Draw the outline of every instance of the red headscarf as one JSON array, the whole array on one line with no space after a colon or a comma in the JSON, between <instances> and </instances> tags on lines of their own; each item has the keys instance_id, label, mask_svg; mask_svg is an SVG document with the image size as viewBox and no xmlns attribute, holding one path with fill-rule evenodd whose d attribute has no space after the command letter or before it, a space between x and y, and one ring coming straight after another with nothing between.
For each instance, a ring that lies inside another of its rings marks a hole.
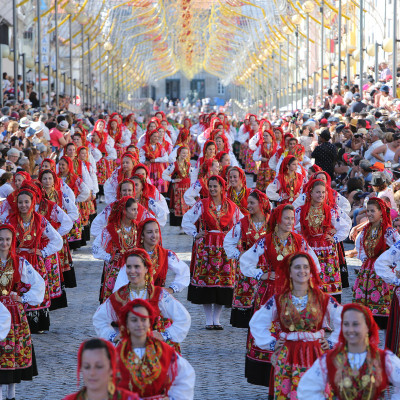
<instances>
[{"instance_id":1,"label":"red headscarf","mask_svg":"<svg viewBox=\"0 0 400 400\"><path fill-rule=\"evenodd\" d=\"M331 187L331 179L330 175L321 169L321 170L314 173L310 178L306 184L303 189L303 191L305 194L308 190L311 183L315 180L320 179L316 177L321 174L324 174L326 178L327 182L326 183L326 194L328 202L328 203L331 207L335 207L336 205L336 200L338 193L334 190Z\"/></svg>"},{"instance_id":2,"label":"red headscarf","mask_svg":"<svg viewBox=\"0 0 400 400\"><path fill-rule=\"evenodd\" d=\"M290 204L281 204L272 210L272 212L269 221L268 228L268 232L274 232L275 228L282 220L282 214L285 209L289 209L293 211L294 213L294 207Z\"/></svg>"},{"instance_id":3,"label":"red headscarf","mask_svg":"<svg viewBox=\"0 0 400 400\"><path fill-rule=\"evenodd\" d=\"M76 172L78 176L82 176L82 164L85 164L88 171L90 171L89 152L89 151L88 147L82 146L80 146L77 150L76 155L77 153L77 159L76 157L77 165L77 170ZM81 160L79 157L79 154L81 150L85 150L87 151L86 158L85 160Z\"/></svg>"},{"instance_id":4,"label":"red headscarf","mask_svg":"<svg viewBox=\"0 0 400 400\"><path fill-rule=\"evenodd\" d=\"M153 198L152 194L153 194L152 188L150 186L147 182L146 178L144 176L140 175L134 174L131 179L135 178L139 179L142 184L143 187L141 197L140 204L147 209L148 209L148 202L150 198Z\"/></svg>"},{"instance_id":5,"label":"red headscarf","mask_svg":"<svg viewBox=\"0 0 400 400\"><path fill-rule=\"evenodd\" d=\"M133 192L132 196L135 197L135 184L133 180L129 179L125 179L118 183L117 190L117 200L121 199L121 188L123 184L128 183L132 184L133 186Z\"/></svg>"},{"instance_id":6,"label":"red headscarf","mask_svg":"<svg viewBox=\"0 0 400 400\"><path fill-rule=\"evenodd\" d=\"M38 179L41 183L42 182L42 178L45 173L51 173L53 177L54 183L54 188L57 194L57 203L62 209L62 201L63 197L61 188L61 184L60 179L57 175L55 171L46 169L47 170L41 170L39 174ZM45 194L45 197L48 198L47 194L44 190Z\"/></svg>"},{"instance_id":7,"label":"red headscarf","mask_svg":"<svg viewBox=\"0 0 400 400\"><path fill-rule=\"evenodd\" d=\"M135 114L133 113L131 113L127 115L124 119L124 124L126 125L130 122L131 116L135 116ZM135 124L135 121L134 122Z\"/></svg>"},{"instance_id":8,"label":"red headscarf","mask_svg":"<svg viewBox=\"0 0 400 400\"><path fill-rule=\"evenodd\" d=\"M97 134L100 140L100 142L97 147L100 152L104 154L107 154L106 146L108 138L108 135L106 131L106 124L105 120L101 120L97 120L94 126L94 131L93 129L92 136L95 132ZM98 129L98 125L101 121L105 124L104 125L103 131L99 131Z\"/></svg>"},{"instance_id":9,"label":"red headscarf","mask_svg":"<svg viewBox=\"0 0 400 400\"><path fill-rule=\"evenodd\" d=\"M66 182L70 188L74 191L75 194L77 194L78 189L76 186L76 181L77 181L79 177L78 176L74 171L73 162L71 158L67 156L63 156L59 161L63 160L67 163L68 167L68 171L67 180ZM60 178L60 173L59 176Z\"/></svg>"},{"instance_id":10,"label":"red headscarf","mask_svg":"<svg viewBox=\"0 0 400 400\"><path fill-rule=\"evenodd\" d=\"M311 205L311 193L316 183L321 183L326 189L326 183L321 180L316 179L311 181L307 189L306 198L305 204L301 207L300 220L303 235L307 241L314 234L307 218ZM325 229L332 228L331 221L331 208L328 202L324 201L322 206L324 213L324 220L322 223Z\"/></svg>"},{"instance_id":11,"label":"red headscarf","mask_svg":"<svg viewBox=\"0 0 400 400\"><path fill-rule=\"evenodd\" d=\"M239 175L240 180L242 184L242 187L246 189L247 187L246 176L244 170L239 167L235 166L230 168L228 175L233 171L237 171ZM230 186L228 183L228 191L230 187Z\"/></svg>"},{"instance_id":12,"label":"red headscarf","mask_svg":"<svg viewBox=\"0 0 400 400\"><path fill-rule=\"evenodd\" d=\"M282 161L277 179L280 183L281 189L284 193L289 194L287 190L286 184L285 181L285 176L287 173L287 168L291 160L296 159L293 155L288 155ZM301 187L303 183L303 176L295 171L296 176L296 180L294 188L294 193L296 194L300 192Z\"/></svg>"},{"instance_id":13,"label":"red headscarf","mask_svg":"<svg viewBox=\"0 0 400 400\"><path fill-rule=\"evenodd\" d=\"M121 164L122 164L122 160L126 157L130 158L132 161L134 166L137 164L138 160L136 154L133 153L128 151L123 154L121 158ZM117 179L119 183L120 182L125 179L131 177L125 177L125 173L122 168L122 165L121 166L118 170L118 175ZM132 170L132 172L131 175L133 172Z\"/></svg>"},{"instance_id":14,"label":"red headscarf","mask_svg":"<svg viewBox=\"0 0 400 400\"><path fill-rule=\"evenodd\" d=\"M184 123L185 121L189 121L189 128L187 128L184 126L181 128L176 141L175 145L178 146L183 144L187 144L188 140L190 137L190 132L191 122L189 118L185 118L183 122Z\"/></svg>"},{"instance_id":15,"label":"red headscarf","mask_svg":"<svg viewBox=\"0 0 400 400\"><path fill-rule=\"evenodd\" d=\"M260 138L257 146L261 146L261 155L266 158L269 158L275 154L277 150L278 145L277 144L275 136L272 130L267 130L268 134L270 135L272 139L272 144L271 142L270 147L268 150L267 144L264 140L264 139L263 135L265 131L260 134Z\"/></svg>"},{"instance_id":16,"label":"red headscarf","mask_svg":"<svg viewBox=\"0 0 400 400\"><path fill-rule=\"evenodd\" d=\"M107 128L107 133L114 138L115 144L119 144L122 137L122 130L118 120L114 118L111 118L108 123ZM116 133L114 137L113 135L113 131L111 125L112 122L116 122L117 124Z\"/></svg>"},{"instance_id":17,"label":"red headscarf","mask_svg":"<svg viewBox=\"0 0 400 400\"><path fill-rule=\"evenodd\" d=\"M382 220L381 224L382 232L378 243L375 247L375 256L377 256L387 249L388 247L386 243L385 237L385 233L387 229L392 227L392 222L390 214L390 209L387 205L385 201L380 198L373 197L368 200L367 207L370 203L376 205L377 202L379 207L382 214ZM366 226L363 228L364 232L363 245L365 249L366 243L367 236L366 234L371 227L371 223L369 221Z\"/></svg>"},{"instance_id":18,"label":"red headscarf","mask_svg":"<svg viewBox=\"0 0 400 400\"><path fill-rule=\"evenodd\" d=\"M211 145L214 145L215 147L215 151L217 150L217 146L215 142L216 141L211 140L207 140L204 145L203 150L203 155L199 160L199 165L201 166L207 158L206 157L207 148Z\"/></svg>"},{"instance_id":19,"label":"red headscarf","mask_svg":"<svg viewBox=\"0 0 400 400\"><path fill-rule=\"evenodd\" d=\"M50 163L51 167L49 168L53 171L56 171L56 164L55 160L53 160L49 158L45 158L45 160L44 158L41 164L40 169L44 168L43 167L44 162L46 162Z\"/></svg>"},{"instance_id":20,"label":"red headscarf","mask_svg":"<svg viewBox=\"0 0 400 400\"><path fill-rule=\"evenodd\" d=\"M308 169L314 170L313 171L314 174L319 172L323 172L322 168L315 164L313 165Z\"/></svg>"},{"instance_id":21,"label":"red headscarf","mask_svg":"<svg viewBox=\"0 0 400 400\"><path fill-rule=\"evenodd\" d=\"M368 373L375 378L373 382L368 382L362 389L369 391L370 395L369 399L373 400L377 400L381 398L382 391L388 386L388 378L385 366L385 357L386 353L378 348L379 342L379 329L374 319L372 312L366 307L357 303L350 303L343 306L341 317L342 324L338 342L334 349L330 350L327 354L326 359L328 370L328 374L329 382L335 394L338 398L343 399L342 394L342 389L344 366L344 361L347 357L347 342L343 334L343 318L345 313L350 310L355 310L363 314L368 328L368 339L366 364L368 363Z\"/></svg>"},{"instance_id":22,"label":"red headscarf","mask_svg":"<svg viewBox=\"0 0 400 400\"><path fill-rule=\"evenodd\" d=\"M125 196L113 203L112 209L108 218L108 223L118 222L118 223L122 222L122 220L126 213L126 204L129 199L134 199L134 197L130 196Z\"/></svg>"},{"instance_id":23,"label":"red headscarf","mask_svg":"<svg viewBox=\"0 0 400 400\"><path fill-rule=\"evenodd\" d=\"M150 173L148 167L144 164L140 163L136 165L135 165L132 172L132 175L135 175L137 170L137 169L142 168L146 170L146 178L148 177Z\"/></svg>"},{"instance_id":24,"label":"red headscarf","mask_svg":"<svg viewBox=\"0 0 400 400\"><path fill-rule=\"evenodd\" d=\"M221 159L222 159L224 155L229 155L229 152L224 151L220 151L219 154L218 152L215 158L221 163Z\"/></svg>"},{"instance_id":25,"label":"red headscarf","mask_svg":"<svg viewBox=\"0 0 400 400\"><path fill-rule=\"evenodd\" d=\"M250 193L251 194L256 196L258 200L260 209L263 215L268 219L271 213L271 205L269 200L266 194L257 189L252 189Z\"/></svg>"},{"instance_id":26,"label":"red headscarf","mask_svg":"<svg viewBox=\"0 0 400 400\"><path fill-rule=\"evenodd\" d=\"M198 177L199 179L204 178L208 176L210 176L212 165L215 159L216 158L210 158L208 159L207 159L200 165Z\"/></svg>"},{"instance_id":27,"label":"red headscarf","mask_svg":"<svg viewBox=\"0 0 400 400\"><path fill-rule=\"evenodd\" d=\"M29 173L24 171L19 171L15 173L14 177L13 181L14 179L14 185L15 183L15 179L17 175L19 175L23 176L24 180L31 181L31 177Z\"/></svg>"},{"instance_id":28,"label":"red headscarf","mask_svg":"<svg viewBox=\"0 0 400 400\"><path fill-rule=\"evenodd\" d=\"M77 385L79 388L80 384L80 373L82 366L82 357L84 350L85 345L87 341L94 340L98 340L102 342L103 342L107 349L109 355L112 373L112 382L116 385L117 363L116 350L113 344L109 341L98 338L96 339L89 339L89 340L82 343L79 348L78 353L77 377Z\"/></svg>"},{"instance_id":29,"label":"red headscarf","mask_svg":"<svg viewBox=\"0 0 400 400\"><path fill-rule=\"evenodd\" d=\"M14 227L10 224L1 224L0 227L0 231L5 229L9 230L12 234L12 238L11 245L9 250L9 254L8 256L13 259L14 273L14 282L19 282L20 278L19 265L19 257L16 252L16 231Z\"/></svg>"}]
</instances>

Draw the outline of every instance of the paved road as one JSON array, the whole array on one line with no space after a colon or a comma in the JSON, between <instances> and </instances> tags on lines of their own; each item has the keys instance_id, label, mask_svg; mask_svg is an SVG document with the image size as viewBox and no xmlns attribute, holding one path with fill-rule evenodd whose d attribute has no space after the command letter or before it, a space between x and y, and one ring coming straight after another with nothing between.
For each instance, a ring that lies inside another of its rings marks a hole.
<instances>
[{"instance_id":1,"label":"paved road","mask_svg":"<svg viewBox=\"0 0 400 400\"><path fill-rule=\"evenodd\" d=\"M60 400L67 394L76 390L76 356L79 345L82 341L95 335L91 319L98 305L98 295L103 262L93 259L90 243L86 248L76 251L73 256L78 284L77 288L67 290L69 307L51 312L51 329L47 334L33 336L39 374L32 382L24 382L17 386L17 400ZM186 291L176 295L192 315L192 325L188 336L182 346L182 354L194 366L196 373L196 392L195 399L202 400L222 399L231 400L235 399L250 400L266 399L267 390L264 388L248 384L244 376L244 361L246 337L246 330L229 327L230 309L223 310L222 322L225 327L224 331L208 331L204 329L205 321L201 306L193 305L186 300ZM179 228L166 226L163 230L163 246L173 250L186 262L190 262L192 239L185 235L179 235ZM351 302L351 291L346 289L344 295L344 302ZM350 265L357 265L359 260L350 260Z\"/></svg>"}]
</instances>

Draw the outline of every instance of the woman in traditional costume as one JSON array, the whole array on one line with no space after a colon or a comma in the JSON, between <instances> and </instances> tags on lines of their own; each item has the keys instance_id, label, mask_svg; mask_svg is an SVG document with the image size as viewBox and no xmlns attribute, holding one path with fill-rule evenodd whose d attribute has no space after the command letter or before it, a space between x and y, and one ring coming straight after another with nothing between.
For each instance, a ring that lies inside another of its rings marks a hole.
<instances>
[{"instance_id":1,"label":"woman in traditional costume","mask_svg":"<svg viewBox=\"0 0 400 400\"><path fill-rule=\"evenodd\" d=\"M146 133L146 141L144 146L140 150L140 162L144 163L149 166L150 174L150 178L153 185L162 193L167 193L168 186L162 178L162 174L164 170L164 165L168 160L168 154L164 147L159 141L159 133L158 128Z\"/></svg>"},{"instance_id":2,"label":"woman in traditional costume","mask_svg":"<svg viewBox=\"0 0 400 400\"><path fill-rule=\"evenodd\" d=\"M342 285L338 254L337 243L346 239L351 229L351 221L347 218L342 217L336 208L332 208L326 201L326 183L321 180L313 180L308 186L306 203L302 206L296 209L295 217L296 219L295 228L298 233L302 234L317 255L321 268L321 278L323 285L323 291L336 297L339 302L341 301Z\"/></svg>"},{"instance_id":3,"label":"woman in traditional costume","mask_svg":"<svg viewBox=\"0 0 400 400\"><path fill-rule=\"evenodd\" d=\"M247 199L251 190L252 189L247 188L246 177L244 172L241 168L237 167L231 167L227 173L228 177L228 182L227 197L237 205L243 215L247 215L249 213L247 209Z\"/></svg>"},{"instance_id":4,"label":"woman in traditional costume","mask_svg":"<svg viewBox=\"0 0 400 400\"><path fill-rule=\"evenodd\" d=\"M161 399L192 400L194 395L195 372L191 365L175 351L175 349L153 335L150 329L154 322L156 312L153 305L142 299L136 299L127 303L119 312L119 323L122 339L117 348L119 377L119 386L137 393L142 400Z\"/></svg>"},{"instance_id":5,"label":"woman in traditional costume","mask_svg":"<svg viewBox=\"0 0 400 400\"><path fill-rule=\"evenodd\" d=\"M131 142L130 133L129 129L123 129L121 122L116 118L111 118L108 122L107 131L108 135L110 135L114 141L114 147L117 153L117 159L115 163L114 162L114 167L118 165L120 160L121 160L127 146L129 146Z\"/></svg>"},{"instance_id":6,"label":"woman in traditional costume","mask_svg":"<svg viewBox=\"0 0 400 400\"><path fill-rule=\"evenodd\" d=\"M139 204L143 206L147 210L153 214L161 226L165 226L167 221L167 217L169 213L169 210L165 211L164 207L162 202L156 199L156 193L157 192L153 191L152 185L147 182L144 176L140 175L133 175L132 180L135 184L135 198ZM158 195L162 196L161 194Z\"/></svg>"},{"instance_id":7,"label":"woman in traditional costume","mask_svg":"<svg viewBox=\"0 0 400 400\"><path fill-rule=\"evenodd\" d=\"M256 241L265 236L267 230L267 226L271 211L271 205L266 195L255 188L250 193L247 199L247 209L249 214L242 218L231 230L225 237L224 242L224 249L228 258L231 259L239 260L241 254L247 251ZM235 276L235 282L230 322L234 327L243 328L248 328L248 324L253 313L253 295L258 283L256 279L247 277L242 274L237 264Z\"/></svg>"},{"instance_id":8,"label":"woman in traditional costume","mask_svg":"<svg viewBox=\"0 0 400 400\"><path fill-rule=\"evenodd\" d=\"M37 306L42 302L45 294L45 282L39 274L26 259L17 255L16 250L16 232L13 226L4 223L0 228L0 304L6 308L11 316L11 322L6 333L0 337L0 397L3 385L8 385L7 399L15 399L15 384L25 380L32 380L32 377L37 375L37 371L29 326L24 305ZM21 294L21 283L29 286L29 290ZM2 330L4 327L1 320Z\"/></svg>"},{"instance_id":9,"label":"woman in traditional costume","mask_svg":"<svg viewBox=\"0 0 400 400\"><path fill-rule=\"evenodd\" d=\"M157 220L153 218L148 218L139 223L137 234L137 248L143 248L148 254L152 262L153 281L155 286L165 287L167 272L172 271L175 277L166 290L171 294L180 292L188 286L190 281L190 274L188 265L179 259L175 252L166 249L162 246L161 229ZM116 286L120 287L128 283L125 267L122 267L117 279Z\"/></svg>"},{"instance_id":10,"label":"woman in traditional costume","mask_svg":"<svg viewBox=\"0 0 400 400\"><path fill-rule=\"evenodd\" d=\"M392 399L398 399L400 395L400 359L389 350L382 350L378 348L379 342L379 332L378 327L370 310L364 306L352 303L344 305L342 312L341 331L338 343L335 348L314 362L312 366L301 378L297 392L299 400L326 400L325 390L328 384L337 400L359 399L378 400L388 398L390 383L393 389Z\"/></svg>"},{"instance_id":11,"label":"woman in traditional costume","mask_svg":"<svg viewBox=\"0 0 400 400\"><path fill-rule=\"evenodd\" d=\"M107 226L103 230L101 235L97 236L93 243L92 252L95 258L105 260L102 281L102 285L100 297L100 303L103 303L111 294L113 290L117 276L123 264L123 255L132 248L136 247L137 239L137 224L136 220L138 209L137 201L132 197L127 196L118 201L114 206L109 218Z\"/></svg>"},{"instance_id":12,"label":"woman in traditional costume","mask_svg":"<svg viewBox=\"0 0 400 400\"><path fill-rule=\"evenodd\" d=\"M220 317L223 305L231 307L235 275L235 261L227 258L223 245L223 241L226 234L243 216L237 206L226 197L226 182L218 176L211 176L208 180L209 197L198 201L183 217L182 226L186 234L195 238L196 253L194 257L194 262L191 280L188 292L188 300L195 304L202 304L206 315L206 329L210 330L215 329L219 330L224 329L220 323Z\"/></svg>"},{"instance_id":13,"label":"woman in traditional costume","mask_svg":"<svg viewBox=\"0 0 400 400\"><path fill-rule=\"evenodd\" d=\"M145 250L136 248L123 255L123 263L126 267L126 272L129 283L119 288L115 287L114 292L97 310L93 317L93 322L97 335L103 338L117 343L121 337L117 328L115 327L118 322L118 314L123 306L131 300L139 298L149 301L157 312L156 318L152 328L156 337L170 344L177 344L182 342L186 337L190 328L191 322L191 317L183 305L177 300L165 289L154 285L152 281L152 263L150 258Z\"/></svg>"},{"instance_id":14,"label":"woman in traditional costume","mask_svg":"<svg viewBox=\"0 0 400 400\"><path fill-rule=\"evenodd\" d=\"M274 179L276 174L275 170L271 169L268 164L271 157L276 153L277 149L277 144L272 130L264 130L261 138L258 142L257 148L253 155L253 160L257 162L260 161L260 163L257 175L256 188L259 190L264 192L270 183L272 183Z\"/></svg>"},{"instance_id":15,"label":"woman in traditional costume","mask_svg":"<svg viewBox=\"0 0 400 400\"><path fill-rule=\"evenodd\" d=\"M62 249L62 238L46 219L35 211L36 201L36 192L27 188L19 189L13 208L13 212L7 217L6 222L15 227L16 231L16 237L17 253L28 261L44 280L46 286L43 301L38 305L30 305L26 308L29 325L32 333L37 333L41 331L49 330L50 322L49 308L51 302L48 281L48 273L45 266L45 259L55 253Z\"/></svg>"},{"instance_id":16,"label":"woman in traditional costume","mask_svg":"<svg viewBox=\"0 0 400 400\"><path fill-rule=\"evenodd\" d=\"M137 157L131 152L127 152L123 154L121 162L121 166L117 168L107 180L104 185L105 201L108 205L109 204L117 200L116 196L118 184L125 179L130 179L134 174L133 170L138 161Z\"/></svg>"},{"instance_id":17,"label":"woman in traditional costume","mask_svg":"<svg viewBox=\"0 0 400 400\"><path fill-rule=\"evenodd\" d=\"M106 226L114 206L117 206L118 202L121 198L126 196L135 197L135 182L130 179L125 179L118 184L117 195L118 200L106 206L101 213L96 216L91 225L91 234L95 237L99 236L103 230ZM137 222L141 222L143 220L147 218L151 218L154 214L138 203L138 213L136 218Z\"/></svg>"},{"instance_id":18,"label":"woman in traditional costume","mask_svg":"<svg viewBox=\"0 0 400 400\"><path fill-rule=\"evenodd\" d=\"M297 399L297 386L302 375L312 366L313 362L338 341L341 327L341 307L334 298L325 293L320 289L321 283L317 267L309 253L298 252L285 258L277 273L276 294L268 300L266 304L255 313L250 322L250 330L257 346L263 349L274 351L273 359L274 371L274 400ZM334 330L327 340L325 337L325 329ZM272 334L271 330L276 328L276 335Z\"/></svg>"},{"instance_id":19,"label":"woman in traditional costume","mask_svg":"<svg viewBox=\"0 0 400 400\"><path fill-rule=\"evenodd\" d=\"M399 233L392 227L390 215L390 210L384 200L375 197L368 199L367 208L367 216L369 221L362 231L357 237L356 242L356 248L358 252L358 257L363 263L357 275L353 290L353 302L362 304L371 310L373 316L380 329L386 329L392 300L394 287L388 284L375 273L374 265L377 258L391 246L395 244L400 238Z\"/></svg>"},{"instance_id":20,"label":"woman in traditional costume","mask_svg":"<svg viewBox=\"0 0 400 400\"><path fill-rule=\"evenodd\" d=\"M204 145L204 155L197 160L196 166L193 170L191 174L191 183L194 184L198 179L202 177L202 173L204 173L202 166L207 160L214 159L216 155L216 144L213 140L208 140Z\"/></svg>"},{"instance_id":21,"label":"woman in traditional costume","mask_svg":"<svg viewBox=\"0 0 400 400\"><path fill-rule=\"evenodd\" d=\"M68 240L70 249L76 249L87 244L83 236L83 231L84 227L83 222L87 216L84 213L85 207L80 204L88 201L90 197L90 189L78 175L74 173L73 162L68 156L63 156L60 160L58 165L59 167L59 178L69 186L73 190L76 200L76 204L78 208L80 216L78 220L74 222L74 226L68 236Z\"/></svg>"},{"instance_id":22,"label":"woman in traditional costume","mask_svg":"<svg viewBox=\"0 0 400 400\"><path fill-rule=\"evenodd\" d=\"M267 186L266 193L269 199L280 204L293 203L296 198L300 195L302 187L307 183L301 173L297 172L298 165L298 161L293 155L289 155L282 160L278 176Z\"/></svg>"},{"instance_id":23,"label":"woman in traditional costume","mask_svg":"<svg viewBox=\"0 0 400 400\"><path fill-rule=\"evenodd\" d=\"M265 236L258 239L252 247L242 254L239 260L240 269L243 275L249 278L255 279L259 282L255 289L253 305L254 307L254 312L258 310L267 302L269 298L275 294L275 279L276 271L281 267L284 257L301 252L305 252L311 255L319 271L319 262L314 252L307 243L302 236L294 232L294 207L289 204L279 206L272 211L268 224L269 228ZM249 330L246 347L247 351L245 363L245 375L249 383L258 385L269 386L271 394L273 391L273 374L271 374L271 358L273 351L269 349L261 349L255 344L254 339Z\"/></svg>"},{"instance_id":24,"label":"woman in traditional costume","mask_svg":"<svg viewBox=\"0 0 400 400\"><path fill-rule=\"evenodd\" d=\"M191 170L190 157L190 152L188 146L182 146L178 148L177 155L177 161L171 164L163 171L162 178L166 181L171 182L170 189L170 205L169 207L171 211L170 218L170 226L181 226L182 218L183 216L190 207L184 202L184 194L190 186L190 174Z\"/></svg>"},{"instance_id":25,"label":"woman in traditional costume","mask_svg":"<svg viewBox=\"0 0 400 400\"><path fill-rule=\"evenodd\" d=\"M94 398L100 398L110 400L139 400L139 396L120 387L116 386L117 382L117 373L118 371L116 353L115 347L109 342L101 339L93 338L82 343L78 351L77 382L79 387L80 375L81 371L84 383L84 387L77 392L66 396L63 400L86 400Z\"/></svg>"},{"instance_id":26,"label":"woman in traditional costume","mask_svg":"<svg viewBox=\"0 0 400 400\"><path fill-rule=\"evenodd\" d=\"M68 215L73 224L73 228L77 226L74 222L79 221L80 216L79 211L75 203L75 200L69 198L62 192L61 183L62 181L53 170L47 169L42 169L39 174L39 181L42 185L43 189L43 198L55 203ZM63 281L66 288L71 288L76 287L76 280L70 248L68 240L68 234L65 234L63 236L63 249L58 253L61 272L63 276ZM69 229L68 233L72 230Z\"/></svg>"},{"instance_id":27,"label":"woman in traditional costume","mask_svg":"<svg viewBox=\"0 0 400 400\"><path fill-rule=\"evenodd\" d=\"M138 142L138 138L142 136L143 132L143 131L139 124L136 122L134 113L130 113L132 114L128 114L125 118L125 124L126 128L130 131L131 135L131 144L133 144L136 146Z\"/></svg>"}]
</instances>

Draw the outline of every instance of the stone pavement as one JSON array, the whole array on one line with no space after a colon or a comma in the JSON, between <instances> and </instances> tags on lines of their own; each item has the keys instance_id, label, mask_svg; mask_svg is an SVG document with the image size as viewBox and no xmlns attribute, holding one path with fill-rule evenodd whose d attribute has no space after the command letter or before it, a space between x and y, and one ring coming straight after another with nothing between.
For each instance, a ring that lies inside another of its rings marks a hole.
<instances>
[{"instance_id":1,"label":"stone pavement","mask_svg":"<svg viewBox=\"0 0 400 400\"><path fill-rule=\"evenodd\" d=\"M33 336L39 374L32 382L24 382L17 386L17 400L60 400L66 395L76 390L76 356L79 345L82 341L95 335L92 325L92 316L97 307L100 281L102 270L102 263L91 256L91 244L77 251L73 255L78 287L73 289L67 289L69 307L51 312L51 327L49 333ZM222 319L225 331L206 331L203 311L201 306L193 305L186 300L186 290L176 296L190 312L192 319L191 329L182 347L182 355L189 360L196 372L196 382L195 399L210 400L217 398L227 400L256 400L267 399L267 389L248 384L244 376L244 361L246 337L247 333L245 329L232 328L229 324L230 310L224 308ZM163 230L163 246L173 250L186 262L190 262L192 239L185 235L179 235L179 228L166 226ZM351 290L346 288L344 295L344 302L351 302ZM358 260L350 260L350 265L359 265Z\"/></svg>"}]
</instances>

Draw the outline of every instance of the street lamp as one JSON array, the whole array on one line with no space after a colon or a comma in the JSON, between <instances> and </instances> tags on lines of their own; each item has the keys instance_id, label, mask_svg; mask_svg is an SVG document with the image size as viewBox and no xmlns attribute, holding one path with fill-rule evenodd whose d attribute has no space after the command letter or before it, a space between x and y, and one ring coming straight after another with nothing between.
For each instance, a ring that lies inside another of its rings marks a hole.
<instances>
[{"instance_id":1,"label":"street lamp","mask_svg":"<svg viewBox=\"0 0 400 400\"><path fill-rule=\"evenodd\" d=\"M110 52L113 48L113 46L111 42L110 41L106 41L103 46L104 48L107 52L107 71L106 75L107 85L107 93L109 97L110 95L110 82L109 78L110 74Z\"/></svg>"},{"instance_id":2,"label":"street lamp","mask_svg":"<svg viewBox=\"0 0 400 400\"><path fill-rule=\"evenodd\" d=\"M296 103L296 110L298 107L298 93L297 86L298 88L299 67L299 53L298 49L299 43L299 32L298 27L301 22L301 18L300 15L296 14L292 16L292 23L296 26L295 35L296 38L295 45L296 46L295 53L296 64L295 69L295 81L296 93L295 97Z\"/></svg>"},{"instance_id":3,"label":"street lamp","mask_svg":"<svg viewBox=\"0 0 400 400\"><path fill-rule=\"evenodd\" d=\"M310 63L309 58L310 60L310 50L309 41L310 37L309 30L309 25L310 13L312 13L314 9L315 5L314 1L308 0L303 4L303 9L306 13L306 37L307 35L306 44L306 77L307 75L306 90L307 104L308 106L309 96L309 83L310 85L309 79L310 73L309 69Z\"/></svg>"}]
</instances>

